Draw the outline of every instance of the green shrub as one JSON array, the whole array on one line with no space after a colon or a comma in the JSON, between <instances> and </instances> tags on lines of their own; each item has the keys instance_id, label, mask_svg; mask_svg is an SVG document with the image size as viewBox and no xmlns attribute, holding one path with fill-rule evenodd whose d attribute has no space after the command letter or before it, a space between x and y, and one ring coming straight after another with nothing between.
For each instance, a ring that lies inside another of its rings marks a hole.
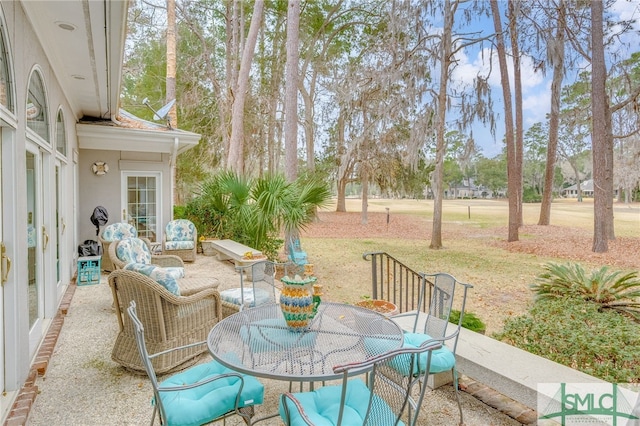
<instances>
[{"instance_id":1,"label":"green shrub","mask_svg":"<svg viewBox=\"0 0 640 426\"><path fill-rule=\"evenodd\" d=\"M523 195L522 202L525 203L538 203L542 201L542 195L537 192L534 188L528 187L523 190Z\"/></svg>"},{"instance_id":2,"label":"green shrub","mask_svg":"<svg viewBox=\"0 0 640 426\"><path fill-rule=\"evenodd\" d=\"M640 382L640 360L637 355L640 351L640 335L637 324L627 317L610 310L600 310L598 305L579 298L568 298L539 299L526 314L507 320L503 332L494 335L495 338L527 351L610 382Z\"/></svg>"},{"instance_id":3,"label":"green shrub","mask_svg":"<svg viewBox=\"0 0 640 426\"><path fill-rule=\"evenodd\" d=\"M536 277L536 283L531 285L531 289L535 292L538 299L551 299L568 297L573 298L579 298L599 305L600 309L612 309L636 319L640 321L640 281L637 277L637 272L624 273L620 271L609 272L608 267L604 266L588 275L581 265L572 263L562 264L548 263L543 266L545 271Z\"/></svg>"},{"instance_id":4,"label":"green shrub","mask_svg":"<svg viewBox=\"0 0 640 426\"><path fill-rule=\"evenodd\" d=\"M465 312L462 323L462 327L478 333L484 334L486 330L486 326L484 322L475 314L471 312ZM460 310L452 310L450 314L449 322L456 324L458 323L460 315Z\"/></svg>"},{"instance_id":5,"label":"green shrub","mask_svg":"<svg viewBox=\"0 0 640 426\"><path fill-rule=\"evenodd\" d=\"M253 179L227 170L211 176L201 184L200 195L185 205L185 216L195 224L199 236L223 239L231 239L261 251L270 259L275 260L283 241L281 237L284 233L296 233L313 221L315 208L324 206L330 200L330 193L327 183L316 177L301 176L295 182L288 182L283 175L271 175Z\"/></svg>"}]
</instances>

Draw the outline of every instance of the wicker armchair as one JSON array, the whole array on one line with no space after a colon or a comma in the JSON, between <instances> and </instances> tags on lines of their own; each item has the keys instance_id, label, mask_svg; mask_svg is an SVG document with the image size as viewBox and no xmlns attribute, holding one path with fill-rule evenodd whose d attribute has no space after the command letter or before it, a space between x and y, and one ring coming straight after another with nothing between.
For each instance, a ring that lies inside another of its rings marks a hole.
<instances>
[{"instance_id":1,"label":"wicker armchair","mask_svg":"<svg viewBox=\"0 0 640 426\"><path fill-rule=\"evenodd\" d=\"M210 330L221 318L221 307L219 293L215 288L209 288L188 296L177 296L152 279L140 273L126 270L116 270L110 274L108 280L113 294L115 306L129 306L132 300L136 302L138 316L144 327L146 347L154 353L206 340ZM133 325L125 311L116 308L115 313L119 326L119 332L112 351L112 359L129 370L142 373L146 371L139 354ZM157 356L153 361L154 370L159 374L180 370L196 362L201 354L207 351L206 346L199 345Z\"/></svg>"},{"instance_id":2,"label":"wicker armchair","mask_svg":"<svg viewBox=\"0 0 640 426\"><path fill-rule=\"evenodd\" d=\"M126 265L131 263L152 265L166 269L168 273L176 279L182 295L185 296L199 292L207 288L217 288L219 284L218 280L212 277L202 278L185 278L185 270L183 261L180 257L173 255L153 255L150 250L150 243L148 239L144 238L126 238L110 245L109 250L109 256L116 270L124 269ZM127 305L119 305L123 308Z\"/></svg>"},{"instance_id":3,"label":"wicker armchair","mask_svg":"<svg viewBox=\"0 0 640 426\"><path fill-rule=\"evenodd\" d=\"M109 248L109 256L116 270L117 269L123 269L125 265L132 262L141 263L147 263L166 268L184 268L184 263L180 257L173 255L155 255L151 253L149 240L145 238L127 238L110 245ZM129 250L122 250L118 251L118 247L122 242L123 246L131 246L136 250L144 252L136 254L137 258L134 257ZM140 244L141 240L144 244Z\"/></svg>"},{"instance_id":4,"label":"wicker armchair","mask_svg":"<svg viewBox=\"0 0 640 426\"><path fill-rule=\"evenodd\" d=\"M197 244L197 230L194 224L190 221L186 219L177 219L168 222L166 226L163 238L162 251L163 254L171 254L179 256L184 262L194 262L196 258Z\"/></svg>"},{"instance_id":5,"label":"wicker armchair","mask_svg":"<svg viewBox=\"0 0 640 426\"><path fill-rule=\"evenodd\" d=\"M115 267L109 255L109 248L114 241L118 241L125 238L136 237L138 236L137 229L133 226L125 222L111 223L103 229L98 238L103 248L102 266L102 270L109 272L113 271Z\"/></svg>"}]
</instances>

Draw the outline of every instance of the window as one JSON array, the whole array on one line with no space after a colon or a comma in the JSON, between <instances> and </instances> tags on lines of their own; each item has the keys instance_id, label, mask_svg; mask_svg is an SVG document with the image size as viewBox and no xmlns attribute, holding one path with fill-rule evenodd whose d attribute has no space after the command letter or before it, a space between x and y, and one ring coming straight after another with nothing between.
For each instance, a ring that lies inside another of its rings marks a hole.
<instances>
[{"instance_id":1,"label":"window","mask_svg":"<svg viewBox=\"0 0 640 426\"><path fill-rule=\"evenodd\" d=\"M48 132L48 111L43 82L39 72L34 71L31 76L29 84L27 103L26 108L27 126L35 132L46 141L49 141Z\"/></svg>"},{"instance_id":2,"label":"window","mask_svg":"<svg viewBox=\"0 0 640 426\"><path fill-rule=\"evenodd\" d=\"M10 58L4 36L5 32L4 21L0 18L0 104L4 106L12 112L14 112L12 83L10 79L9 66L9 58Z\"/></svg>"},{"instance_id":3,"label":"window","mask_svg":"<svg viewBox=\"0 0 640 426\"><path fill-rule=\"evenodd\" d=\"M56 147L58 152L66 157L67 153L66 132L64 120L64 116L62 110L59 109L56 122Z\"/></svg>"}]
</instances>

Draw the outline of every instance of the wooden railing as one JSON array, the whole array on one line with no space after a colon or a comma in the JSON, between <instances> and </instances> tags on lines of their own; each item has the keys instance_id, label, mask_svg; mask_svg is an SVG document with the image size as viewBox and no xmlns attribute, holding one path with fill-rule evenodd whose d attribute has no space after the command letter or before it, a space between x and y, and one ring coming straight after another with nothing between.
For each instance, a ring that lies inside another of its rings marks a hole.
<instances>
[{"instance_id":1,"label":"wooden railing","mask_svg":"<svg viewBox=\"0 0 640 426\"><path fill-rule=\"evenodd\" d=\"M419 273L413 270L395 258L384 252L368 252L363 254L363 260L371 261L372 299L378 299L390 301L398 307L400 313L412 311L418 308L420 294L423 278ZM431 289L433 285L427 281L430 284L425 295L426 301L431 300ZM420 309L426 312L429 310L429 303L423 303Z\"/></svg>"}]
</instances>

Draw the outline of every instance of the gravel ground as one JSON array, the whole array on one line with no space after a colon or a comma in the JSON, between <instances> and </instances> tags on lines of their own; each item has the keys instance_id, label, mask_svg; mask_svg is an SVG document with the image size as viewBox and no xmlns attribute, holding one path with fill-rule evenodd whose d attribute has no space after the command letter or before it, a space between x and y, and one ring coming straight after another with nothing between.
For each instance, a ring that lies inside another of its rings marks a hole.
<instances>
[{"instance_id":1,"label":"gravel ground","mask_svg":"<svg viewBox=\"0 0 640 426\"><path fill-rule=\"evenodd\" d=\"M77 287L45 376L37 379L40 392L32 408L28 424L32 426L43 425L141 425L149 423L152 411L150 403L151 387L147 377L132 374L113 362L109 356L117 333L117 321L112 309L112 298L105 273L99 285ZM457 425L457 409L452 387L447 386L428 393L422 408L423 416L421 424L438 425ZM516 425L520 423L481 402L463 391L461 395L466 426L506 425ZM221 288L238 285L239 279L231 264L199 255L195 263L187 266L187 275L192 276L215 276L221 281ZM266 388L265 403L256 408L256 418L276 411L278 394L287 390L287 383L263 380ZM278 417L258 423L262 425L283 425ZM245 424L236 417L232 417L225 423L233 426Z\"/></svg>"}]
</instances>

